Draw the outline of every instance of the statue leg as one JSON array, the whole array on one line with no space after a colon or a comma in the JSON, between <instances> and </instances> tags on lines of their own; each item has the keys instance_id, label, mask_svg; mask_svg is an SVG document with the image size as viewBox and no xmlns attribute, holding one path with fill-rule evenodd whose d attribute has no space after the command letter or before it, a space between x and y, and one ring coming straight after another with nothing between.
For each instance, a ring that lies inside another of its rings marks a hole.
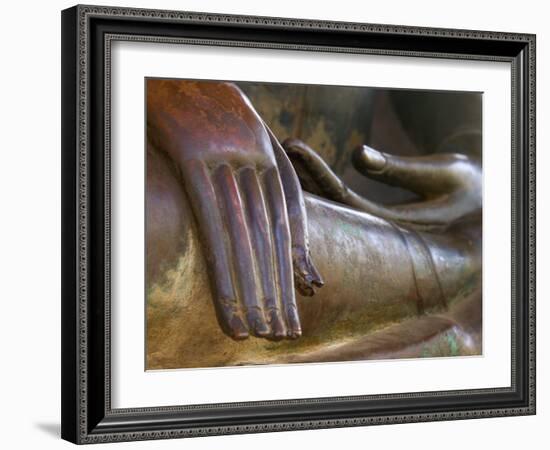
<instances>
[{"instance_id":1,"label":"statue leg","mask_svg":"<svg viewBox=\"0 0 550 450\"><path fill-rule=\"evenodd\" d=\"M237 342L229 338L221 331L213 305L212 291L196 224L187 198L168 159L152 150L148 162L147 201L147 361L148 369L191 367L208 367L241 364L291 361L364 359L372 357L389 357L425 344L459 324L459 329L467 329L466 325L477 323L480 309L464 313L459 321L455 308L466 303L479 287L481 276L481 255L475 233L479 233L479 224L439 234L419 233L429 251L434 265L429 263L427 254L422 252L411 257L411 248L419 243L406 234L408 230L371 215L305 193L303 197L308 219L308 233L313 257L326 285L312 297L296 296L304 334L295 341L268 342L253 337ZM374 350L370 344L353 345L370 336L381 344ZM391 328L393 339L382 339L378 333ZM448 309L441 303L441 294L434 272L435 270L446 300ZM341 349L336 353L326 353L328 347ZM411 326L396 329L391 327L407 323ZM419 310L419 291L423 308ZM478 296L475 307L482 305Z\"/></svg>"}]
</instances>

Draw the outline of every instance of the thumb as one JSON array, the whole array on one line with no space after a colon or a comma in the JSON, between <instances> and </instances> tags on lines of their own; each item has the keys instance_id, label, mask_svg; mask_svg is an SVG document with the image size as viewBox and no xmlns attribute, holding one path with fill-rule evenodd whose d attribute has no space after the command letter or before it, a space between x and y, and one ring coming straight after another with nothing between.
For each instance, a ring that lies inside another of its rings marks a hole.
<instances>
[{"instance_id":1,"label":"thumb","mask_svg":"<svg viewBox=\"0 0 550 450\"><path fill-rule=\"evenodd\" d=\"M467 157L457 154L436 154L413 157L402 157L384 153L364 145L353 152L352 161L355 168L361 173L370 178L395 186L410 190L424 197L432 197L442 193L451 192L461 185L462 181L461 175L470 164Z\"/></svg>"}]
</instances>

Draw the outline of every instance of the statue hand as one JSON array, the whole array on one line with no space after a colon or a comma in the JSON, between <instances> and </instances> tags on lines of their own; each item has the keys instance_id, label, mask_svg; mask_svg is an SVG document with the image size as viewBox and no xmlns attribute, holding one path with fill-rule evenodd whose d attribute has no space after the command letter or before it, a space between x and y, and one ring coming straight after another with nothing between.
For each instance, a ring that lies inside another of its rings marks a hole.
<instances>
[{"instance_id":1,"label":"statue hand","mask_svg":"<svg viewBox=\"0 0 550 450\"><path fill-rule=\"evenodd\" d=\"M238 88L228 83L149 79L147 85L148 107L147 114L148 136L156 147L168 153L181 175L185 190L191 201L210 275L218 320L225 333L235 339L244 339L251 335L270 339L295 338L301 336L301 326L294 293L291 231L283 187L271 139L258 115Z\"/></svg>"},{"instance_id":2,"label":"statue hand","mask_svg":"<svg viewBox=\"0 0 550 450\"><path fill-rule=\"evenodd\" d=\"M380 217L414 226L446 226L468 215L481 210L482 196L482 178L480 163L462 154L436 154L414 157L401 157L380 152L367 146L362 146L354 152L352 161L356 169L365 176L395 186L410 190L420 196L422 200L396 205L385 205L374 202L359 195L348 188L318 155L315 151L299 140L291 139L282 143L306 188L318 194Z\"/></svg>"},{"instance_id":3,"label":"statue hand","mask_svg":"<svg viewBox=\"0 0 550 450\"><path fill-rule=\"evenodd\" d=\"M461 154L435 154L413 157L401 157L379 152L367 146L363 146L353 153L353 164L358 171L371 178L412 191L420 196L423 200L392 206L380 206L389 215L400 221L416 224L448 224L482 209L482 178L481 167L477 161Z\"/></svg>"}]
</instances>

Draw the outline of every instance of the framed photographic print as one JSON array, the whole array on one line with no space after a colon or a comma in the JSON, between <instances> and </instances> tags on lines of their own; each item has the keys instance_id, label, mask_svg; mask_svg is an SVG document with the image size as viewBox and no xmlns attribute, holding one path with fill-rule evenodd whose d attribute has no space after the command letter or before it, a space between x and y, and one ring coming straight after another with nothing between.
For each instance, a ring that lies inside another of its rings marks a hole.
<instances>
[{"instance_id":1,"label":"framed photographic print","mask_svg":"<svg viewBox=\"0 0 550 450\"><path fill-rule=\"evenodd\" d=\"M62 245L62 437L76 443L88 443L535 414L535 39L534 35L88 6L76 6L62 12Z\"/></svg>"}]
</instances>

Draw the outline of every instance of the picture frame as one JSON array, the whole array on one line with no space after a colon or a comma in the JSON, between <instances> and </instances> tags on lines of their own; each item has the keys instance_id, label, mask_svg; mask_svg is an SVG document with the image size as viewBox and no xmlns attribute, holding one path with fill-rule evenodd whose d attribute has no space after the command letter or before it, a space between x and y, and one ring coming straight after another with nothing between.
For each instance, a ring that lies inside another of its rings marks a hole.
<instances>
[{"instance_id":1,"label":"picture frame","mask_svg":"<svg viewBox=\"0 0 550 450\"><path fill-rule=\"evenodd\" d=\"M78 5L62 11L62 438L77 444L339 427L535 414L535 36L528 34L445 29L168 11ZM184 42L194 45L308 51L467 61L499 61L511 65L511 212L511 361L510 386L496 386L487 388L282 399L130 408L113 408L112 404L111 303L111 282L110 185L113 175L110 170L111 44L117 41L135 41L162 44Z\"/></svg>"}]
</instances>

